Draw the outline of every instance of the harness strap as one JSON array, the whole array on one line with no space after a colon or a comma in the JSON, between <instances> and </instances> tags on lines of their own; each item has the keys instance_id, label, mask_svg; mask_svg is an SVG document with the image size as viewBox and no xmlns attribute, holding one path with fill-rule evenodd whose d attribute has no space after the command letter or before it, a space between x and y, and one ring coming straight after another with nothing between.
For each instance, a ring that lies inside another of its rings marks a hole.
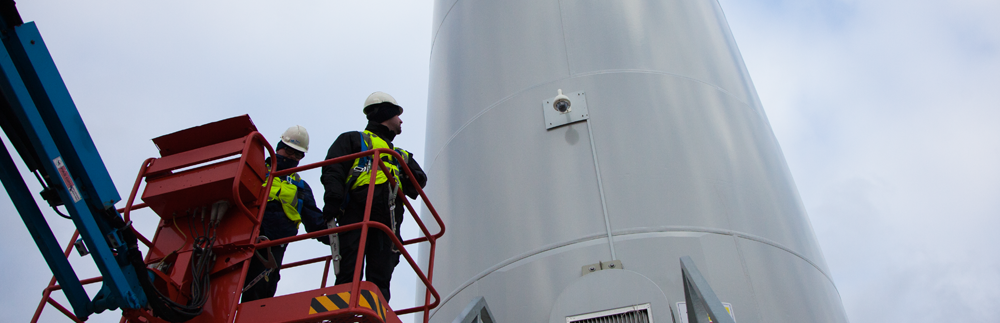
<instances>
[{"instance_id":1,"label":"harness strap","mask_svg":"<svg viewBox=\"0 0 1000 323\"><path fill-rule=\"evenodd\" d=\"M259 274L248 284L243 288L242 292L245 292L258 283L262 279L268 282L270 273L279 267L279 265L274 257L270 247L266 248L267 255L266 259L260 252L263 250L258 250L254 252L254 256L263 264L266 269ZM260 235L257 240L258 243L269 240L266 236Z\"/></svg>"},{"instance_id":2,"label":"harness strap","mask_svg":"<svg viewBox=\"0 0 1000 323\"><path fill-rule=\"evenodd\" d=\"M358 165L351 170L351 174L346 182L347 188L345 192L343 201L340 207L342 214L346 209L350 200L350 192L354 183L355 183L367 167L369 170L373 165L372 160L368 155L363 157L359 158ZM361 138L362 152L369 150L372 145L372 143L370 135L362 131L358 131Z\"/></svg>"},{"instance_id":3,"label":"harness strap","mask_svg":"<svg viewBox=\"0 0 1000 323\"><path fill-rule=\"evenodd\" d=\"M357 166L352 168L350 177L346 180L347 189L342 203L340 209L343 214L350 202L350 192L354 184L360 177L366 169L370 171L374 170L373 158L370 156L360 157ZM371 135L362 131L358 131L361 137L362 152L372 149L373 145ZM394 208L394 201L398 191L401 179L396 183L396 187L391 188L392 192L390 202L390 208ZM404 163L409 158L407 153L400 148L396 147L393 149L402 156ZM393 158L392 162L396 167L398 173L401 169L400 160ZM390 216L393 221L393 230L396 231L394 214Z\"/></svg>"},{"instance_id":4,"label":"harness strap","mask_svg":"<svg viewBox=\"0 0 1000 323\"><path fill-rule=\"evenodd\" d=\"M364 156L359 159L358 166L354 167L351 172L351 175L347 181L348 189L350 189L367 167L369 169L373 166L372 162L372 158L369 156ZM359 132L362 138L361 142L362 146L361 152L370 150L372 146L371 138L369 134L363 132Z\"/></svg>"}]
</instances>

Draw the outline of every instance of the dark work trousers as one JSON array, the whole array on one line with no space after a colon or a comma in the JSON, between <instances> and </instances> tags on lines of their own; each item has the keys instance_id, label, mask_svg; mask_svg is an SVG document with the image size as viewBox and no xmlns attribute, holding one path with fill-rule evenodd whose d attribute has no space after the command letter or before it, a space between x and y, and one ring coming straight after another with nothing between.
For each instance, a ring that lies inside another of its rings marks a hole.
<instances>
[{"instance_id":1,"label":"dark work trousers","mask_svg":"<svg viewBox=\"0 0 1000 323\"><path fill-rule=\"evenodd\" d=\"M267 259L267 250L270 249L278 267L273 270L266 278L262 278L250 288L243 293L241 302L247 302L255 300L273 297L276 291L277 284L280 279L279 270L281 266L283 256L288 244L283 244L264 249L257 250L256 253ZM250 264L245 281L244 289L249 284L268 268L258 258L255 254L250 260Z\"/></svg>"},{"instance_id":2,"label":"dark work trousers","mask_svg":"<svg viewBox=\"0 0 1000 323\"><path fill-rule=\"evenodd\" d=\"M371 282L378 286L387 303L390 298L390 280L395 267L399 262L400 254L392 251L393 244L390 238L380 230L369 228L365 254L365 264L361 267L364 273L363 280ZM355 230L338 234L341 245L341 253L340 272L337 276L336 285L352 282L360 244L361 230Z\"/></svg>"}]
</instances>

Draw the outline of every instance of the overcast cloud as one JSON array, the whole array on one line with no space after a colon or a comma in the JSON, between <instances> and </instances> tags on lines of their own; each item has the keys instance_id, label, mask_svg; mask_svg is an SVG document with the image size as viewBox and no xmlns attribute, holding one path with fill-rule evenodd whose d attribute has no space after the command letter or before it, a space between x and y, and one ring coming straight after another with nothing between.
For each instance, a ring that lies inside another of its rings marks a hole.
<instances>
[{"instance_id":1,"label":"overcast cloud","mask_svg":"<svg viewBox=\"0 0 1000 323\"><path fill-rule=\"evenodd\" d=\"M1000 80L1000 3L993 1L720 1L800 191L851 322L888 322L995 321L1000 313L991 303L1000 297L1000 257L991 249L1000 243L994 231L1000 221Z\"/></svg>"},{"instance_id":2,"label":"overcast cloud","mask_svg":"<svg viewBox=\"0 0 1000 323\"><path fill-rule=\"evenodd\" d=\"M1000 255L994 250L1000 239L994 231L1000 219L1000 105L1000 2L969 0L944 1L720 0L764 107L790 167L851 322L888 322L995 321L1000 313L994 303L1000 296ZM406 109L403 135L395 142L423 159L432 1L297 2L156 3L120 1L87 2L37 0L17 3L24 21L35 21L124 199L143 159L159 155L149 139L177 130L247 113L271 142L286 128L297 123L308 128L312 141L305 162L318 162L339 133L362 128L365 121L360 109L366 95L378 90L393 94ZM1 310L12 323L28 321L51 274L8 198L0 198L0 242ZM283 272L279 294L318 287L322 267ZM413 304L413 277L396 277L392 307L399 308ZM328 252L322 244L305 242L291 246L289 259L303 259ZM72 233L72 225L43 208L61 243ZM70 256L83 277L97 274L87 258ZM148 212L136 221L141 231L153 233L157 217ZM43 314L42 322L64 322L51 306ZM117 322L117 312L93 316L92 322ZM318 171L303 176L318 189ZM22 169L34 192L40 189Z\"/></svg>"}]
</instances>

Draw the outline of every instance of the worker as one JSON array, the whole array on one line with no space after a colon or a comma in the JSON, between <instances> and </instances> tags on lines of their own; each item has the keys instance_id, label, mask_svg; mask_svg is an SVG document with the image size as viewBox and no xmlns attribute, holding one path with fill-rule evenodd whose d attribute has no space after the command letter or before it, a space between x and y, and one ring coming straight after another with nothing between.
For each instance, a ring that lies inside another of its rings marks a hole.
<instances>
[{"instance_id":1,"label":"worker","mask_svg":"<svg viewBox=\"0 0 1000 323\"><path fill-rule=\"evenodd\" d=\"M329 148L326 160L371 149L386 148L393 149L402 157L402 161L384 152L379 157L389 169L388 175L380 170L370 157L345 161L323 167L321 179L325 189L323 213L328 221L336 220L337 225L342 226L360 222L363 218L372 168L377 171L370 215L370 219L382 223L391 228L395 236L401 240L399 231L404 212L403 195L416 199L418 192L400 166L405 164L411 171L417 183L422 187L426 184L426 175L415 160L413 154L392 144L393 139L402 132L400 116L404 110L388 93L374 92L365 100L363 111L369 121L363 132L346 132L340 135ZM369 230L366 241L364 275L365 279L377 285L386 301L390 299L390 281L394 268L399 262L400 254L389 235L380 230ZM340 269L336 276L336 284L351 283L353 279L361 235L361 230L353 230L338 234L340 250ZM387 180L390 175L397 184L393 185Z\"/></svg>"},{"instance_id":2,"label":"worker","mask_svg":"<svg viewBox=\"0 0 1000 323\"><path fill-rule=\"evenodd\" d=\"M275 240L297 235L299 223L303 224L308 232L326 229L326 223L320 210L316 205L314 196L310 187L296 172L272 179L269 195L261 225L259 240ZM279 272L287 244L257 250L252 258L245 280L242 298L242 303L274 296L280 276ZM308 150L309 137L305 127L297 125L287 129L282 135L275 149L274 162L270 157L264 160L269 171L273 161L277 171L296 167ZM327 244L327 236L316 239Z\"/></svg>"}]
</instances>

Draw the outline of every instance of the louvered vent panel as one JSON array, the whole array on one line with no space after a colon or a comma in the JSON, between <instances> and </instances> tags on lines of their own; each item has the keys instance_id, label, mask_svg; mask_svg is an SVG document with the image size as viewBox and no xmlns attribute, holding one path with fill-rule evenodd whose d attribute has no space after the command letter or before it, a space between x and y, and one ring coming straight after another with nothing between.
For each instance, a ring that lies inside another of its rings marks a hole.
<instances>
[{"instance_id":1,"label":"louvered vent panel","mask_svg":"<svg viewBox=\"0 0 1000 323\"><path fill-rule=\"evenodd\" d=\"M649 303L638 305L592 313L567 317L567 323L652 323L649 313Z\"/></svg>"}]
</instances>

